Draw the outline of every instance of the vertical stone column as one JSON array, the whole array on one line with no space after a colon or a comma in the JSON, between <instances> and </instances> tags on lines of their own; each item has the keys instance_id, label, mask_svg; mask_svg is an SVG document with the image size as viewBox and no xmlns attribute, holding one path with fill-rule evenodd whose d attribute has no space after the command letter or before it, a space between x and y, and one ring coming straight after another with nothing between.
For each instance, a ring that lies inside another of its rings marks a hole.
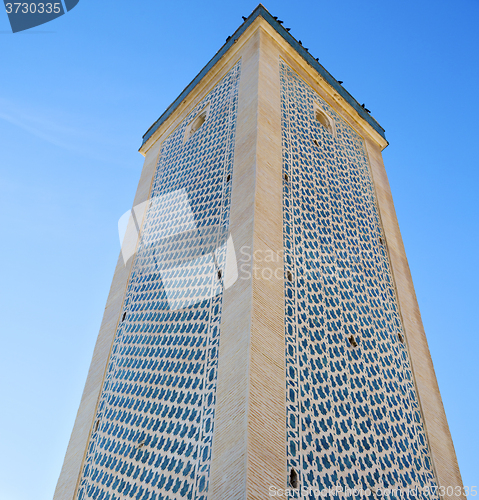
<instances>
[{"instance_id":1,"label":"vertical stone column","mask_svg":"<svg viewBox=\"0 0 479 500\"><path fill-rule=\"evenodd\" d=\"M267 499L270 486L284 488L286 484L286 417L283 270L281 126L278 53L273 42L260 28L251 38L242 53L242 69L240 82L230 225L239 268L239 279L233 286L225 291L222 316L216 411L209 493L208 499Z\"/></svg>"},{"instance_id":2,"label":"vertical stone column","mask_svg":"<svg viewBox=\"0 0 479 500\"><path fill-rule=\"evenodd\" d=\"M366 146L373 178L378 204L387 242L388 251L395 281L399 304L405 331L407 344L429 444L435 471L439 485L445 488L444 499L465 498L462 494L455 496L456 491L451 495L447 495L447 486L460 486L462 491L462 481L453 444L448 425L422 321L411 275L397 219L388 179L379 148L369 140L365 140Z\"/></svg>"},{"instance_id":3,"label":"vertical stone column","mask_svg":"<svg viewBox=\"0 0 479 500\"><path fill-rule=\"evenodd\" d=\"M241 50L241 72L239 88L235 151L232 181L232 193L230 215L230 231L238 263L239 279L224 292L219 351L217 391L210 477L208 498L212 500L239 500L245 498L247 468L249 363L252 307L253 306L252 279L242 265L242 259L250 257L253 248L254 218L257 160L256 155L257 139L259 48L259 35L256 31Z\"/></svg>"},{"instance_id":4,"label":"vertical stone column","mask_svg":"<svg viewBox=\"0 0 479 500\"><path fill-rule=\"evenodd\" d=\"M284 301L283 234L283 209L281 111L279 57L278 46L265 31L260 30L260 59L258 81L258 129L254 240L253 304L251 338L248 431L248 476L247 499L264 499L269 497L269 487L286 488L286 405Z\"/></svg>"}]
</instances>

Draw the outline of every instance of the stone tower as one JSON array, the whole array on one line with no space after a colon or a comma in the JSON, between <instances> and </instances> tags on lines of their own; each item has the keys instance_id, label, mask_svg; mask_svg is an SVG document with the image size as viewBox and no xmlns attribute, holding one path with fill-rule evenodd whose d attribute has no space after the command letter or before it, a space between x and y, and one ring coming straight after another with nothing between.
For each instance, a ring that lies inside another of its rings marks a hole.
<instances>
[{"instance_id":1,"label":"stone tower","mask_svg":"<svg viewBox=\"0 0 479 500\"><path fill-rule=\"evenodd\" d=\"M387 144L382 127L261 4L147 132L140 149L145 161L81 403L55 494L55 500L265 499L274 496L301 498L453 498L462 483L419 312L381 153Z\"/></svg>"}]
</instances>

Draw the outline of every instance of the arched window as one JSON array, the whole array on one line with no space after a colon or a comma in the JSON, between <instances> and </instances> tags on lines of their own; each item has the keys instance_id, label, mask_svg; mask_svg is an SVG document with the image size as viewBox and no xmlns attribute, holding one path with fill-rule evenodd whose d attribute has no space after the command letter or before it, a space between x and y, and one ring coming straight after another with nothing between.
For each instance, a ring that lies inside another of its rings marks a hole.
<instances>
[{"instance_id":1,"label":"arched window","mask_svg":"<svg viewBox=\"0 0 479 500\"><path fill-rule=\"evenodd\" d=\"M314 105L314 114L315 120L319 122L331 135L335 136L335 128L333 119L316 103Z\"/></svg>"},{"instance_id":2,"label":"arched window","mask_svg":"<svg viewBox=\"0 0 479 500\"><path fill-rule=\"evenodd\" d=\"M204 108L197 114L195 118L194 117L186 128L184 142L188 141L204 124L208 118L209 108L209 104Z\"/></svg>"}]
</instances>

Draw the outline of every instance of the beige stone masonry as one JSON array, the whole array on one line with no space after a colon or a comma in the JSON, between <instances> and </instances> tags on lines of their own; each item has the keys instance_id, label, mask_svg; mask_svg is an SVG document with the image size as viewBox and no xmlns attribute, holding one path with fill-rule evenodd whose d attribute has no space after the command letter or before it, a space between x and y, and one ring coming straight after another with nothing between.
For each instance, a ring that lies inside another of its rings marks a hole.
<instances>
[{"instance_id":1,"label":"beige stone masonry","mask_svg":"<svg viewBox=\"0 0 479 500\"><path fill-rule=\"evenodd\" d=\"M410 271L396 215L389 184L383 162L381 153L376 145L366 139L366 146L373 178L378 203L397 291L398 299L414 376L433 462L439 485L444 487L446 492L443 499L466 498L459 495L447 495L447 486L460 486L462 492L462 481L452 440L442 402L422 322Z\"/></svg>"},{"instance_id":2,"label":"beige stone masonry","mask_svg":"<svg viewBox=\"0 0 479 500\"><path fill-rule=\"evenodd\" d=\"M279 78L279 60L265 35L260 28L249 41L248 48L242 55L242 67L240 83L230 222L231 231L240 268L238 282L225 292L222 317L218 374L217 401L210 482L209 499L268 499L268 488L272 485L282 488L286 487L286 409L283 272L282 251L282 179L281 128ZM265 262L266 255L276 254L277 258L272 262ZM245 253L253 258L247 263L241 260Z\"/></svg>"},{"instance_id":3,"label":"beige stone masonry","mask_svg":"<svg viewBox=\"0 0 479 500\"><path fill-rule=\"evenodd\" d=\"M239 278L231 288L224 292L219 352L217 393L209 491L208 498L221 500L225 498L238 499L245 498L247 462L247 445L248 439L247 426L248 404L248 377L252 307L252 280L243 278L240 268ZM238 100L238 112L236 124L236 135L230 215L230 230L237 258L241 259L242 252L253 247L256 154L257 134L257 117L259 50L259 35L257 31L241 52L242 58Z\"/></svg>"},{"instance_id":4,"label":"beige stone masonry","mask_svg":"<svg viewBox=\"0 0 479 500\"><path fill-rule=\"evenodd\" d=\"M259 81L257 168L256 182L254 244L256 272L253 281L253 321L251 335L249 440L248 445L248 481L247 498L268 498L269 485L285 489L287 476L286 463L286 402L284 300L284 271L283 267L282 160L281 111L279 70L279 62L273 41L261 30ZM266 258L270 255L277 255L277 260L270 262Z\"/></svg>"}]
</instances>

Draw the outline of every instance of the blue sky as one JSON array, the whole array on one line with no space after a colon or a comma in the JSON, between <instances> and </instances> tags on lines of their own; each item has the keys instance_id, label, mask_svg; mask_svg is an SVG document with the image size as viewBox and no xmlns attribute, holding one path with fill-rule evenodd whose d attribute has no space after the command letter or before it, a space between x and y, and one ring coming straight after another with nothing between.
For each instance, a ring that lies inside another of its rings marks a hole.
<instances>
[{"instance_id":1,"label":"blue sky","mask_svg":"<svg viewBox=\"0 0 479 500\"><path fill-rule=\"evenodd\" d=\"M241 1L225 5L221 2L102 1L81 0L71 12L47 24L22 33L11 34L6 13L0 13L0 129L1 297L0 430L0 500L51 500L80 399L119 250L117 221L132 203L144 159L137 151L143 134L192 79L256 6L256 1ZM331 2L296 0L264 3L273 15L277 15L359 102L364 103L384 128L390 144L383 154L438 380L465 486L479 485L479 438L476 421L479 413L477 295L478 146L479 10L478 0L381 2L376 0Z\"/></svg>"}]
</instances>

